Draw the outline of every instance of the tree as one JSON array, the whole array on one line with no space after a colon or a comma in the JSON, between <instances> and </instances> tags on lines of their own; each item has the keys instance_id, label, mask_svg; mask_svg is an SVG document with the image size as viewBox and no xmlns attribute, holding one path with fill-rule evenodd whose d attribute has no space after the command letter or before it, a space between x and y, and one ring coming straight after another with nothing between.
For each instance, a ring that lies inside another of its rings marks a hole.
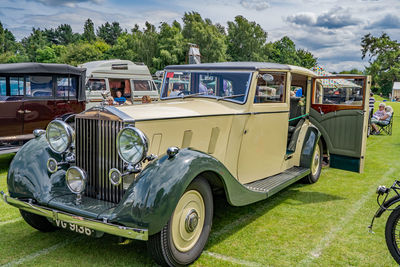
<instances>
[{"instance_id":1,"label":"tree","mask_svg":"<svg viewBox=\"0 0 400 267\"><path fill-rule=\"evenodd\" d=\"M61 61L64 63L72 65L78 65L86 62L98 60L101 60L103 55L99 48L94 45L95 44L84 43L80 42L82 43L77 43L68 45L61 56Z\"/></svg>"},{"instance_id":2,"label":"tree","mask_svg":"<svg viewBox=\"0 0 400 267\"><path fill-rule=\"evenodd\" d=\"M296 53L297 53L297 57L299 58L298 65L309 69L317 65L317 59L312 53L307 50L303 49L298 49Z\"/></svg>"},{"instance_id":3,"label":"tree","mask_svg":"<svg viewBox=\"0 0 400 267\"><path fill-rule=\"evenodd\" d=\"M179 64L185 61L186 50L189 48L182 34L182 29L180 24L176 20L170 25L166 23L162 23L160 27L160 32L158 36L157 49L156 55L153 59L153 64L156 69L163 69L166 65Z\"/></svg>"},{"instance_id":4,"label":"tree","mask_svg":"<svg viewBox=\"0 0 400 267\"><path fill-rule=\"evenodd\" d=\"M16 47L17 47L14 35L7 29L4 28L1 22L0 23L0 51L1 53L10 52L16 52Z\"/></svg>"},{"instance_id":5,"label":"tree","mask_svg":"<svg viewBox=\"0 0 400 267\"><path fill-rule=\"evenodd\" d=\"M73 33L71 26L68 24L61 24L55 29L46 29L45 28L44 33L47 38L48 42L52 43L53 44L60 45L58 44L67 45L73 43L80 39L80 37L78 33Z\"/></svg>"},{"instance_id":6,"label":"tree","mask_svg":"<svg viewBox=\"0 0 400 267\"><path fill-rule=\"evenodd\" d=\"M84 31L82 35L83 40L87 41L88 42L92 42L96 40L96 37L94 29L94 25L93 21L89 18L85 21L84 27Z\"/></svg>"},{"instance_id":7,"label":"tree","mask_svg":"<svg viewBox=\"0 0 400 267\"><path fill-rule=\"evenodd\" d=\"M30 36L23 38L21 42L26 52L29 61L34 61L36 58L36 53L37 49L42 49L45 47L50 45L45 34L44 33L40 28L33 28L31 33Z\"/></svg>"},{"instance_id":8,"label":"tree","mask_svg":"<svg viewBox=\"0 0 400 267\"><path fill-rule=\"evenodd\" d=\"M207 19L203 20L199 13L195 12L188 12L190 13L185 13L183 19L184 25L182 33L188 42L197 44L200 48L202 62L217 62L226 60L226 51L227 47L225 41L225 35L221 31L221 27L212 24L211 20Z\"/></svg>"},{"instance_id":9,"label":"tree","mask_svg":"<svg viewBox=\"0 0 400 267\"><path fill-rule=\"evenodd\" d=\"M112 22L112 24L111 24L108 22L105 23L100 26L99 25L97 32L97 36L101 38L107 43L111 45L114 45L116 42L118 38L122 33L123 31L118 22Z\"/></svg>"},{"instance_id":10,"label":"tree","mask_svg":"<svg viewBox=\"0 0 400 267\"><path fill-rule=\"evenodd\" d=\"M362 36L361 43L362 59L368 57L369 66L366 68L366 72L372 76L372 86L375 90L384 94L388 96L392 89L394 81L398 81L400 78L400 43L391 39L385 32L379 37L373 37L370 33Z\"/></svg>"},{"instance_id":11,"label":"tree","mask_svg":"<svg viewBox=\"0 0 400 267\"><path fill-rule=\"evenodd\" d=\"M226 39L227 43L227 52L231 60L236 61L262 61L266 59L263 47L264 47L267 38L267 34L260 25L254 22L250 22L242 16L236 16L234 22L228 22L228 34Z\"/></svg>"}]
</instances>

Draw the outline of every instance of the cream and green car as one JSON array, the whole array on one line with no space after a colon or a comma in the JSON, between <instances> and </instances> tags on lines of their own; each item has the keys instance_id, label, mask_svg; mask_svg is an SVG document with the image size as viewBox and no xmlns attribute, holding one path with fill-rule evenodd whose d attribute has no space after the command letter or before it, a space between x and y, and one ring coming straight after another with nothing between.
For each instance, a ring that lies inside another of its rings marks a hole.
<instances>
[{"instance_id":1,"label":"cream and green car","mask_svg":"<svg viewBox=\"0 0 400 267\"><path fill-rule=\"evenodd\" d=\"M333 167L362 173L364 160L368 109L365 96L369 95L370 78L366 76L340 76L317 77L312 71L299 67L272 63L234 62L190 65L168 66L165 70L160 102L146 105L113 107L105 105L94 107L65 121L53 120L45 130L34 130L36 138L27 143L16 155L11 164L8 175L8 194L2 192L2 198L8 203L20 209L22 216L29 225L41 231L52 231L60 227L96 237L106 233L126 238L147 241L150 254L160 265L177 266L190 264L200 256L210 234L213 217L213 195L222 191L230 205L241 206L265 199L299 180L313 184L319 179L323 160Z\"/></svg>"}]
</instances>

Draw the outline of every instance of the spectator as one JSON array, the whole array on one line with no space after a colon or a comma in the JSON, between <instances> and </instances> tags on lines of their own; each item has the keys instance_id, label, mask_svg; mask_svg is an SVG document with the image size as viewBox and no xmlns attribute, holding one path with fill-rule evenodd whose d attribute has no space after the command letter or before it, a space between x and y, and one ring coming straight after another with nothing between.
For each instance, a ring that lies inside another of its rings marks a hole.
<instances>
[{"instance_id":1,"label":"spectator","mask_svg":"<svg viewBox=\"0 0 400 267\"><path fill-rule=\"evenodd\" d=\"M125 104L126 100L126 98L122 96L122 92L118 90L116 93L116 97L114 99L115 102L120 105Z\"/></svg>"},{"instance_id":2,"label":"spectator","mask_svg":"<svg viewBox=\"0 0 400 267\"><path fill-rule=\"evenodd\" d=\"M371 91L369 101L369 108L370 116L373 114L375 99L373 96L374 95Z\"/></svg>"},{"instance_id":3,"label":"spectator","mask_svg":"<svg viewBox=\"0 0 400 267\"><path fill-rule=\"evenodd\" d=\"M376 135L380 134L380 132L377 126L378 125L385 126L383 125L388 125L390 122L391 117L393 112L393 110L391 106L387 106L383 109L385 110L383 114L383 116L379 116L379 117L377 116L383 113L381 111L379 114L375 115L377 113L381 110L383 106L383 103L379 105L379 110L376 112L371 120L371 125L374 131L375 136Z\"/></svg>"}]
</instances>

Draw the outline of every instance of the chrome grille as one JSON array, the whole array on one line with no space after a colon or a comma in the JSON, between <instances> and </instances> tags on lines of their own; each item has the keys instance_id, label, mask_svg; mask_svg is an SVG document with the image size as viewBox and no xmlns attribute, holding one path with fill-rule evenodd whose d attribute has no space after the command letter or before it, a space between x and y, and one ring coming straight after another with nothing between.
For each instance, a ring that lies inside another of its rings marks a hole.
<instances>
[{"instance_id":1,"label":"chrome grille","mask_svg":"<svg viewBox=\"0 0 400 267\"><path fill-rule=\"evenodd\" d=\"M108 173L111 168L117 168L122 171L123 167L123 163L118 154L116 146L116 140L118 132L122 129L123 123L119 121L80 118L76 118L75 124L76 134L76 165L86 171L88 179L85 194L86 196L114 203L118 203L121 199L124 193L122 184L115 186L111 184L108 178Z\"/></svg>"}]
</instances>

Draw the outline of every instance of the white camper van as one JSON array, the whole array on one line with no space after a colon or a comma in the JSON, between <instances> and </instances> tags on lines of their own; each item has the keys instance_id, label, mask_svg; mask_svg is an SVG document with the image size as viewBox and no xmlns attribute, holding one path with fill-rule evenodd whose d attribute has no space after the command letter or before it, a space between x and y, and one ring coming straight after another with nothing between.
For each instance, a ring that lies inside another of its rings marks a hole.
<instances>
[{"instance_id":1,"label":"white camper van","mask_svg":"<svg viewBox=\"0 0 400 267\"><path fill-rule=\"evenodd\" d=\"M116 92L120 90L124 97L134 104L140 104L143 96L149 96L153 101L157 101L159 98L159 94L147 66L142 63L134 63L128 60L116 60L109 60L88 62L78 66L82 68L86 68L86 97L88 101L87 108L93 107L103 101L103 94L107 92L113 97L116 98Z\"/></svg>"}]
</instances>

